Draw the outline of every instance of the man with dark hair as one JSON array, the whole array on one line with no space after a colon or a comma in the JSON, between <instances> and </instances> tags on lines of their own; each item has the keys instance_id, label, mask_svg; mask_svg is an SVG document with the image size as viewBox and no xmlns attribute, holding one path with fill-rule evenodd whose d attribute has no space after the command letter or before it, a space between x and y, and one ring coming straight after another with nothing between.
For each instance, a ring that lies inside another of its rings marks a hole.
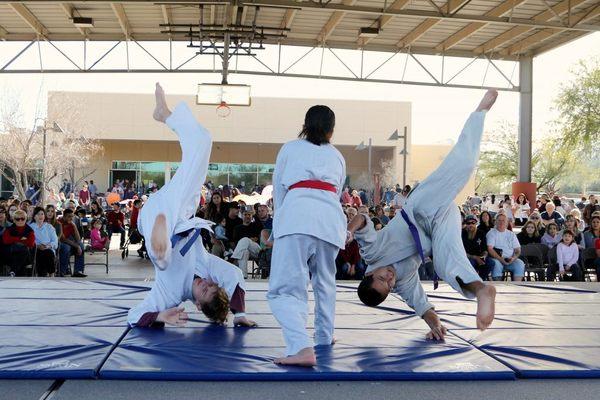
<instances>
[{"instance_id":1,"label":"man with dark hair","mask_svg":"<svg viewBox=\"0 0 600 400\"><path fill-rule=\"evenodd\" d=\"M62 230L60 241L63 245L59 247L60 268L59 275L64 276L67 272L70 255L75 255L75 261L73 277L86 277L84 270L85 263L84 258L84 249L82 240L77 227L73 221L74 213L72 209L69 208L64 210L61 220Z\"/></svg>"},{"instance_id":2,"label":"man with dark hair","mask_svg":"<svg viewBox=\"0 0 600 400\"><path fill-rule=\"evenodd\" d=\"M364 215L358 215L348 225L348 238L355 237L359 243L362 257L369 266L365 278L358 287L358 295L362 302L369 306L378 306L392 290L400 295L424 319L431 329L428 337L443 338L444 329L432 312L433 308L429 302L418 278L418 266L425 261L425 257L432 255L435 269L438 275L465 297L476 297L478 302L477 325L478 329L485 329L493 322L495 305L495 287L484 284L467 259L460 235L461 224L460 213L453 201L472 175L477 164L485 114L496 101L497 91L490 90L485 95L476 111L468 119L456 144L440 166L412 191L396 217L382 230L376 232L370 219Z\"/></svg>"},{"instance_id":3,"label":"man with dark hair","mask_svg":"<svg viewBox=\"0 0 600 400\"><path fill-rule=\"evenodd\" d=\"M121 206L119 202L115 202L111 205L113 209L107 213L107 221L108 219L107 227L109 238L111 238L114 233L120 233L120 248L124 248L126 230L125 229L125 214L121 210Z\"/></svg>"}]
</instances>

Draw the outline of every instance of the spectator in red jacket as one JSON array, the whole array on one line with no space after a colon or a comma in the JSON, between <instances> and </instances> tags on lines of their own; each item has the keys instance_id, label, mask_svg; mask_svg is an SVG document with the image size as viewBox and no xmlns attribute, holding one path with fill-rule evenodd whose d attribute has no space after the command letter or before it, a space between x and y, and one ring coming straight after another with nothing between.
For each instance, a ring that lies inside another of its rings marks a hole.
<instances>
[{"instance_id":1,"label":"spectator in red jacket","mask_svg":"<svg viewBox=\"0 0 600 400\"><path fill-rule=\"evenodd\" d=\"M13 219L14 225L6 228L2 236L2 240L7 249L8 255L8 265L10 269L10 276L25 276L25 266L31 263L32 255L35 245L35 235L33 229L27 225L27 214L21 210L17 210L14 214Z\"/></svg>"},{"instance_id":2,"label":"spectator in red jacket","mask_svg":"<svg viewBox=\"0 0 600 400\"><path fill-rule=\"evenodd\" d=\"M108 224L107 228L109 237L111 237L115 233L120 233L120 246L121 250L124 246L125 240L125 215L121 210L119 201L112 204L113 208L107 215Z\"/></svg>"},{"instance_id":3,"label":"spectator in red jacket","mask_svg":"<svg viewBox=\"0 0 600 400\"><path fill-rule=\"evenodd\" d=\"M337 274L336 279L362 279L362 275L364 274L364 267L360 256L358 243L354 239L351 242L347 243L345 248L340 250L336 259Z\"/></svg>"}]
</instances>

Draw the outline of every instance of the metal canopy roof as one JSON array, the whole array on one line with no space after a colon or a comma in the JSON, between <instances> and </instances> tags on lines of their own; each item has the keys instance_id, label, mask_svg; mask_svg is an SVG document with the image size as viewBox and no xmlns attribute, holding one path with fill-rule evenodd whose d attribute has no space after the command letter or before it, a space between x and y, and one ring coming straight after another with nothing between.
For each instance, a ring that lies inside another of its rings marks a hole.
<instances>
[{"instance_id":1,"label":"metal canopy roof","mask_svg":"<svg viewBox=\"0 0 600 400\"><path fill-rule=\"evenodd\" d=\"M209 31L218 43L218 30L260 28L266 32L262 43L315 47L321 45L333 48L396 52L408 49L415 54L443 54L449 56L473 57L485 55L489 59L518 59L523 55L534 56L592 32L600 31L600 0L394 0L258 0L154 1L130 0L126 1L83 1L67 2L45 1L0 2L0 40L12 41L46 40L51 41L114 41L128 39L139 41L186 41L186 26L193 25L198 29L202 13L202 30ZM88 17L93 19L93 27L77 27L73 22L73 17ZM358 36L361 28L377 28L362 36Z\"/></svg>"}]
</instances>

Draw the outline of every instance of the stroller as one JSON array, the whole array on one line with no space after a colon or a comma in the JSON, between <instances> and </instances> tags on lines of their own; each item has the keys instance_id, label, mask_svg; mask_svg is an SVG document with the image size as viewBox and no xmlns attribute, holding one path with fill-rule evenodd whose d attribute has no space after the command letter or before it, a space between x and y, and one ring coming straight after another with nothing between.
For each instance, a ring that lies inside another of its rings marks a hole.
<instances>
[{"instance_id":1,"label":"stroller","mask_svg":"<svg viewBox=\"0 0 600 400\"><path fill-rule=\"evenodd\" d=\"M141 258L149 259L149 257L146 250L145 243L143 236L139 232L137 228L130 229L132 228L130 226L129 230L129 234L127 240L124 245L121 254L122 260L129 256L129 244L137 244L142 243L140 249L138 249L138 253Z\"/></svg>"}]
</instances>

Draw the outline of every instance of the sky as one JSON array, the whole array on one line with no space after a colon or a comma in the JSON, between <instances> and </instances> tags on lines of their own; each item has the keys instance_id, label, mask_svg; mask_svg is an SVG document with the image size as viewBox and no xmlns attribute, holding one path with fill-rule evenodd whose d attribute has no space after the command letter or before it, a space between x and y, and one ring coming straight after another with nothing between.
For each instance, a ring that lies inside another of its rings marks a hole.
<instances>
[{"instance_id":1,"label":"sky","mask_svg":"<svg viewBox=\"0 0 600 400\"><path fill-rule=\"evenodd\" d=\"M456 139L467 116L476 106L484 91L480 89L462 89L374 83L242 75L231 75L228 83L242 83L252 85L252 96L314 98L315 102L324 103L329 99L407 101L412 103L412 121L413 143L418 144L448 143ZM46 93L53 90L126 93L153 93L154 81L160 81L169 94L195 94L198 82L219 82L219 76L215 74L196 75L192 74L11 74L0 74L0 94L19 95L26 121L33 121L34 115L44 114ZM549 123L557 116L552 107L561 85L567 83L572 77L570 70L580 61L600 56L600 33L595 33L534 58L533 107L533 137L541 137L548 129ZM518 124L519 93L501 92L492 112L488 116L487 129L492 129L504 120ZM464 72L469 76L462 76L480 85L486 77L486 83L496 82L503 83L493 68L485 68L485 64ZM0 44L0 65L15 54L23 44L5 42ZM37 66L39 61L36 47L32 46L16 66ZM314 52L291 72L302 72L302 68L309 69L319 63L319 52ZM383 69L380 73L397 73L405 59L401 55ZM447 76L463 67L469 60L447 60ZM57 54L44 49L44 65L66 61ZM423 63L439 71L441 57L423 57ZM357 53L339 53L351 68L356 68ZM507 76L519 77L510 63L498 62L499 66ZM104 68L119 66L118 53L102 61ZM407 78L423 76L423 71L409 62ZM276 63L273 48L260 57L273 67ZM60 48L76 60L75 51L81 46L65 44ZM164 62L168 55L164 48L147 46ZM190 49L181 48L177 54L183 61L188 57ZM287 60L291 62L302 49L293 49ZM134 58L146 57L139 49L131 50ZM333 63L329 60L330 71L344 69L341 65L330 67Z\"/></svg>"}]
</instances>

